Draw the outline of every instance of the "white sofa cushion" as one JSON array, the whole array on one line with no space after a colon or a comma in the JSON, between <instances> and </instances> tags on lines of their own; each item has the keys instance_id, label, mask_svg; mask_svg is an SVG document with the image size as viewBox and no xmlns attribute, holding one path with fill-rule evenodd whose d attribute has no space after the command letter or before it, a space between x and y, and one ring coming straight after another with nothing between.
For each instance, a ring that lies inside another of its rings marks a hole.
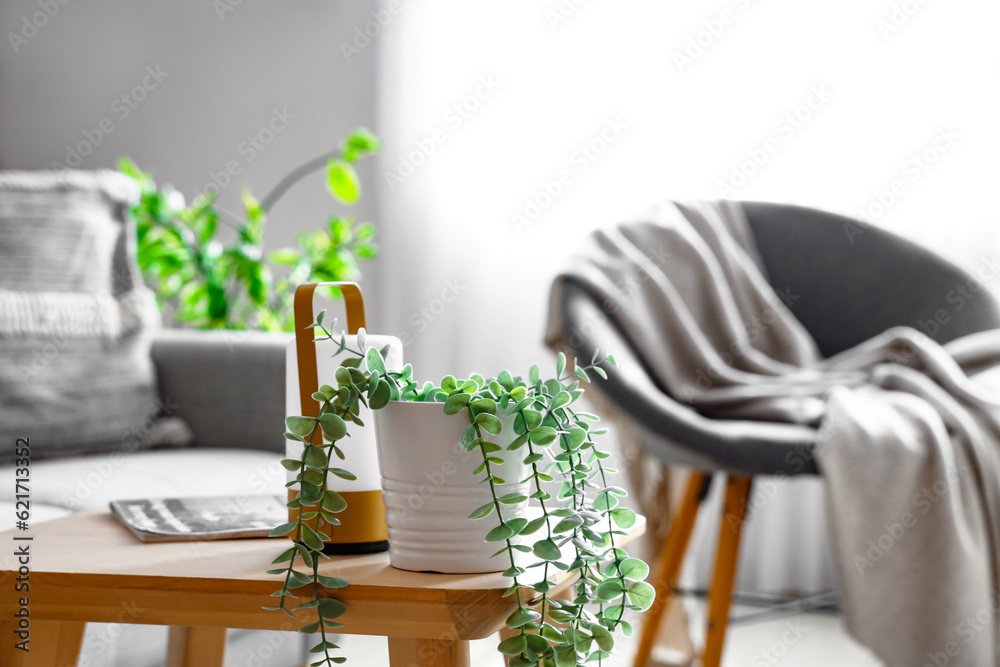
<instances>
[{"instance_id":1,"label":"white sofa cushion","mask_svg":"<svg viewBox=\"0 0 1000 667\"><path fill-rule=\"evenodd\" d=\"M281 455L265 451L233 449L184 448L82 456L36 461L30 465L31 525L77 511L106 508L111 500L137 498L265 494L283 494L286 472L280 464ZM0 486L0 531L14 528L14 483ZM2 466L0 470L0 479L14 480L14 466Z\"/></svg>"}]
</instances>

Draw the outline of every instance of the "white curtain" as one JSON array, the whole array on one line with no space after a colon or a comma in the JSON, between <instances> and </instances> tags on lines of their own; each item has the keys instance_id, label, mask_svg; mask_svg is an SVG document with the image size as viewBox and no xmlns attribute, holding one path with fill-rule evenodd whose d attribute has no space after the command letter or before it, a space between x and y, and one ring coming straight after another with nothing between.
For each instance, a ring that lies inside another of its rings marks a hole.
<instances>
[{"instance_id":1,"label":"white curtain","mask_svg":"<svg viewBox=\"0 0 1000 667\"><path fill-rule=\"evenodd\" d=\"M861 216L931 247L969 269L989 265L1000 244L991 203L1000 137L998 89L1000 5L983 0L934 3L921 0L846 0L836 3L805 3L792 0L721 0L717 3L585 0L474 2L467 0L406 0L384 5L375 38L380 58L378 131L385 143L378 182L382 247L375 320L382 331L401 335L421 376L518 369L550 356L540 342L549 282L570 250L590 229L639 215L657 199L720 198L785 201ZM817 481L786 483L760 507L747 538L741 585L770 590L818 590L832 583L824 560L822 498Z\"/></svg>"}]
</instances>

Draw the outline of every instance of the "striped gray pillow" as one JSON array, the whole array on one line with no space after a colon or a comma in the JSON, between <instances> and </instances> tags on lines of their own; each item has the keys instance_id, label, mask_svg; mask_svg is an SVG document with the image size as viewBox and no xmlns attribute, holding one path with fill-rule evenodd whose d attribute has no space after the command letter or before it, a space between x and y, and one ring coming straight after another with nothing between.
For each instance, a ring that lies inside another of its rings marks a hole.
<instances>
[{"instance_id":1,"label":"striped gray pillow","mask_svg":"<svg viewBox=\"0 0 1000 667\"><path fill-rule=\"evenodd\" d=\"M0 172L0 463L12 460L16 438L30 438L33 458L102 451L129 451L159 444L185 444L191 433L175 419L161 419L170 406L160 405L150 353L150 333L160 322L153 294L143 285L135 258L134 228L127 209L139 196L137 183L117 172Z\"/></svg>"}]
</instances>

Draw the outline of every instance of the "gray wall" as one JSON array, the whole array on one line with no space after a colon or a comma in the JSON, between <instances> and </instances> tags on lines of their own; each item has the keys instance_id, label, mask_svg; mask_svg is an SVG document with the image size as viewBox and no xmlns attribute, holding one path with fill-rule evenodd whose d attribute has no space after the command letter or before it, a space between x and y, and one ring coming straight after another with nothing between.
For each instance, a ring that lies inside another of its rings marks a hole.
<instances>
[{"instance_id":1,"label":"gray wall","mask_svg":"<svg viewBox=\"0 0 1000 667\"><path fill-rule=\"evenodd\" d=\"M340 45L370 19L375 2L266 2L259 0L174 0L167 2L120 0L36 0L2 0L0 10L0 169L39 169L67 163L68 150L90 153L79 157L79 168L113 167L118 155L127 155L190 198L230 165L240 172L221 190L220 205L237 212L241 185L249 185L259 198L292 167L335 146L347 130L375 122L375 44L345 58ZM297 232L318 227L337 207L323 188L321 176L315 175L290 193L273 212L265 241L271 249L292 243ZM374 219L374 187L370 186L356 212L359 218ZM376 172L372 163L361 174L368 184ZM258 139L259 150L246 139L262 132L266 145ZM275 108L295 117L275 121ZM166 75L150 76L150 69Z\"/></svg>"}]
</instances>

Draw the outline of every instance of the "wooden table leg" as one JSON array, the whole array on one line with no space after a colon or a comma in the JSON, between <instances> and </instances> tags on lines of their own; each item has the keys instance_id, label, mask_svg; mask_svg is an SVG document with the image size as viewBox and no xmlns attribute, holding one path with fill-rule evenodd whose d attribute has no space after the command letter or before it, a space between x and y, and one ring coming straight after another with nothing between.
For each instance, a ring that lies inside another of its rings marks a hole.
<instances>
[{"instance_id":1,"label":"wooden table leg","mask_svg":"<svg viewBox=\"0 0 1000 667\"><path fill-rule=\"evenodd\" d=\"M390 636L388 640L390 663L390 667L471 667L469 642L461 640L400 638Z\"/></svg>"},{"instance_id":2,"label":"wooden table leg","mask_svg":"<svg viewBox=\"0 0 1000 667\"><path fill-rule=\"evenodd\" d=\"M171 626L169 630L168 653L166 667L222 667L224 661L227 633L227 628L205 627L183 627Z\"/></svg>"},{"instance_id":3,"label":"wooden table leg","mask_svg":"<svg viewBox=\"0 0 1000 667\"><path fill-rule=\"evenodd\" d=\"M15 621L0 621L0 665L7 667L76 667L86 625L82 622L34 620L30 622L28 652L16 648L15 644L22 640L14 633L17 629Z\"/></svg>"}]
</instances>

